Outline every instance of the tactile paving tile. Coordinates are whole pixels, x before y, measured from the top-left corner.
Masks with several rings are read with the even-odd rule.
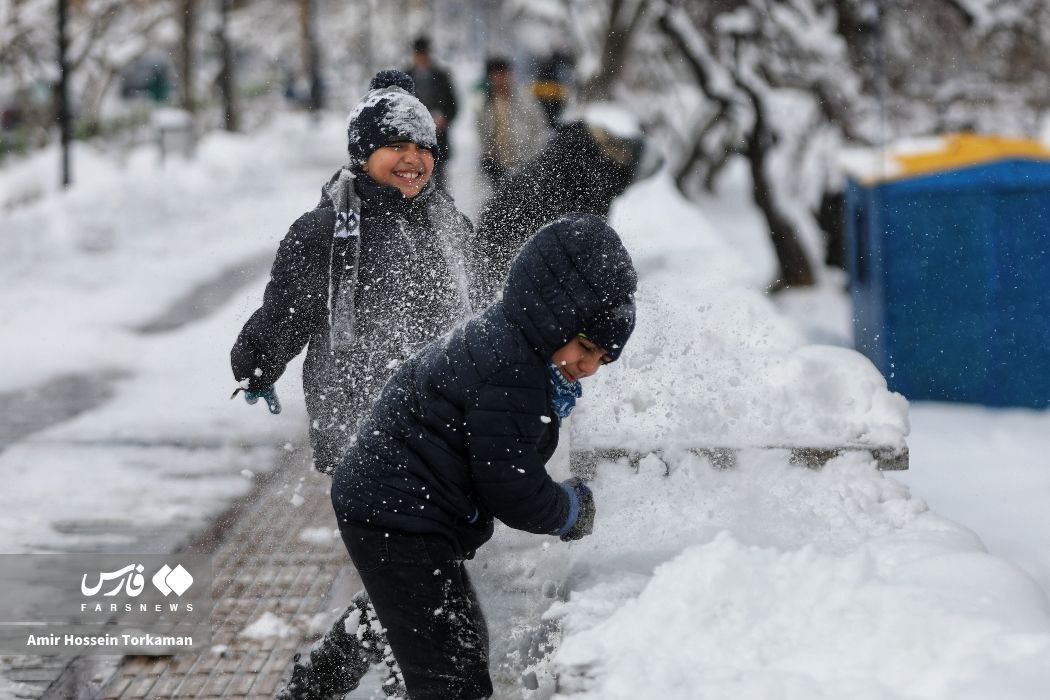
[[[322,611],[325,597],[340,570],[349,564],[346,552],[335,531],[336,525],[329,498],[330,478],[313,471],[300,460],[290,460],[228,526],[215,532],[219,542],[213,553],[213,609],[211,617],[212,647],[199,655],[185,654],[166,657],[125,657],[99,696],[107,700],[129,700],[137,698],[273,698],[295,652],[303,645],[310,631],[309,618]],[[248,638],[239,633],[269,611],[290,626],[291,633],[284,637]],[[331,538],[301,537],[307,529],[333,531]]]

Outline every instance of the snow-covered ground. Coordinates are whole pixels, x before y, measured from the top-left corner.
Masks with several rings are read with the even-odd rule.
[[[69,385],[112,397],[73,418],[0,445],[0,473],[5,484],[0,549],[6,552],[82,549],[169,541],[165,531],[194,529],[249,490],[252,471],[271,469],[275,446],[301,438],[306,421],[298,382],[284,382],[281,395],[289,410],[275,418],[228,399],[235,386],[229,374],[228,351],[237,330],[258,301],[269,261],[291,221],[317,201],[322,183],[338,166],[343,150],[339,117],[318,125],[298,117],[282,117],[258,137],[212,134],[201,143],[194,161],[171,157],[161,168],[153,148],[133,151],[122,164],[85,146],[75,149],[76,185],[66,194],[48,193],[43,158],[57,164],[57,154],[48,151],[0,175],[3,183],[47,194],[3,216],[0,263],[3,275],[0,315],[5,337],[0,345],[0,389],[11,417],[47,426],[49,417],[24,408],[17,398],[59,394]],[[196,288],[209,283],[233,288],[210,314],[192,307],[174,315],[170,310]],[[184,323],[166,331],[169,316]],[[74,388],[67,401],[82,400]]]
[[[1050,478],[1050,412],[1020,409],[990,410],[975,406],[919,403],[911,407],[912,435],[909,439],[913,469],[894,477],[925,498],[933,511],[972,528],[992,553],[1018,564],[1037,580],[1046,591],[1050,591]]]
[[[639,330],[621,361],[587,386],[574,431],[581,444],[621,439],[650,454],[635,469],[625,462],[600,464],[594,486],[599,510],[593,537],[571,544],[501,529],[471,564],[493,632],[493,664],[502,697],[546,697],[559,695],[597,698],[1043,698],[1049,685],[1050,512],[1044,507],[1049,489],[1050,414],[924,404],[908,408],[863,358],[839,346],[849,341],[845,296],[831,286],[771,303],[760,292],[771,258],[742,184],[731,176],[719,196],[694,206],[680,199],[663,175],[629,190],[612,218],[638,262],[641,277]],[[0,367],[0,393],[7,399],[79,381],[98,388],[99,396],[73,419],[13,436],[0,453],[0,551],[13,552],[156,544],[165,529],[201,525],[251,486],[251,472],[271,466],[275,448],[302,437],[305,419],[296,366],[277,384],[286,410],[279,418],[229,399],[228,347],[260,296],[263,278],[235,272],[241,267],[260,270],[294,217],[316,202],[320,186],[343,158],[343,119],[339,115],[316,122],[285,115],[254,136],[209,135],[192,161],[170,159],[161,169],[152,151],[133,153],[122,162],[78,148],[76,187],[61,195],[38,183],[54,175],[54,153],[0,170],[0,189],[23,188],[23,204],[0,212]],[[722,472],[684,448],[707,445],[892,445],[906,439],[911,449],[911,472],[884,476],[863,453],[849,453],[817,472],[792,466],[785,450],[742,450],[737,469]],[[163,330],[172,305],[203,284],[230,277],[243,287],[198,320]],[[452,188],[468,212],[480,201],[471,174],[474,145],[466,117],[459,124]],[[21,406],[8,400],[3,412],[16,417]]]

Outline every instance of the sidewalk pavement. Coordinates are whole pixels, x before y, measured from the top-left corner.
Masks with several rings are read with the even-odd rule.
[[[338,535],[329,497],[330,479],[310,468],[308,449],[301,448],[287,454],[271,474],[259,478],[256,491],[218,519],[186,549],[211,555],[213,568],[213,601],[210,648],[203,653],[163,656],[81,657],[58,664],[50,657],[29,657],[11,673],[30,689],[59,674],[39,696],[46,699],[88,698],[106,700],[170,698],[272,698],[289,672],[293,654],[305,648],[324,633],[343,610],[360,584]],[[381,698],[379,671],[369,675],[349,700]]]

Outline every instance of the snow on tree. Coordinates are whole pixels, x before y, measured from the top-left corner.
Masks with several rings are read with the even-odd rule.
[[[74,0],[69,3],[67,34],[69,40],[68,67],[74,113],[78,116],[79,130],[91,132],[96,128],[106,99],[111,95],[121,73],[132,61],[170,43],[177,32],[169,2],[122,2],[115,0]],[[47,90],[58,82],[56,15],[55,3],[45,0],[11,0],[0,8],[0,71],[15,91],[32,91]]]
[[[405,64],[412,35],[405,32],[406,16],[423,32],[427,25],[408,0],[377,3],[364,0],[142,0],[69,0],[68,26],[70,95],[79,134],[87,134],[121,125],[129,119],[128,110],[115,100],[127,71],[137,62],[155,60],[173,75],[173,100],[184,109],[197,112],[205,128],[236,125],[250,115],[252,97],[294,93],[304,105],[320,106],[323,85],[335,86],[347,104],[359,95],[371,74],[379,68]],[[51,121],[50,91],[58,81],[56,15],[54,0],[3,0],[0,7],[0,99],[28,106],[33,95],[41,95],[37,124]]]
[[[769,289],[812,284],[820,277],[827,242],[816,217],[840,187],[833,156],[845,144],[871,145],[906,136],[950,130],[973,129],[1034,135],[1050,109],[1044,78],[1050,71],[1050,4],[1042,0],[721,0],[701,3],[682,0],[550,0],[530,16],[559,21],[551,6],[561,6],[561,20],[575,36],[583,98],[616,98],[630,103],[666,151],[679,188],[686,194],[713,188],[726,163],[739,156],[747,159],[756,204],[764,214],[780,269]],[[517,16],[529,16],[522,2]]]
[[[858,76],[851,70],[845,41],[837,34],[837,17],[829,1],[799,0],[789,3],[766,0],[747,0],[735,3],[666,5],[656,24],[682,59],[704,98],[679,126],[682,139],[689,145],[686,158],[676,163],[676,181],[687,192],[699,176],[707,188],[732,156],[741,154],[748,162],[755,202],[765,217],[779,265],[779,272],[770,289],[814,284],[822,252],[820,235],[809,211],[819,203],[829,151],[841,142],[843,135],[854,135],[855,114],[863,104]]]

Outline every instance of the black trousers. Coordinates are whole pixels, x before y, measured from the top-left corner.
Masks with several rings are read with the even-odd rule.
[[[463,565],[446,539],[438,535],[416,535],[394,532],[382,532],[340,523],[342,538],[359,573],[400,668],[409,696],[413,700],[476,700],[489,697],[493,691],[488,669],[488,632],[476,594]]]

